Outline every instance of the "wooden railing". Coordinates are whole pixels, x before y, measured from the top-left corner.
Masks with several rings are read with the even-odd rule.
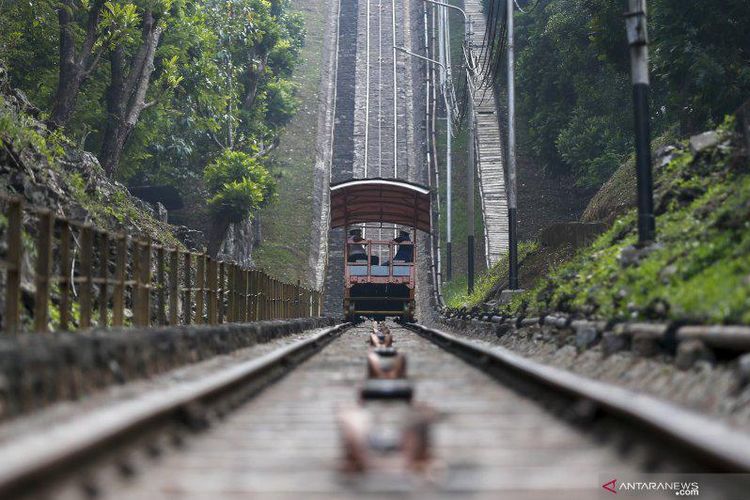
[[[71,330],[103,327],[208,324],[319,316],[321,311],[321,293],[295,284],[284,283],[259,270],[245,268],[233,263],[214,260],[203,253],[188,252],[166,247],[122,233],[115,234],[57,216],[48,210],[26,207],[21,199],[2,196],[0,202],[3,206],[5,242],[0,264],[5,271],[5,305],[2,318],[2,332],[7,335],[25,331]],[[23,277],[33,280],[34,287],[22,293]]]

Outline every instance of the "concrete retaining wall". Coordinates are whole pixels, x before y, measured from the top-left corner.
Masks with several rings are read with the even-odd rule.
[[[303,318],[305,319],[268,321],[210,326],[182,326],[141,329],[120,329],[96,330],[86,333],[59,333],[47,335],[27,335],[0,340],[0,420],[36,409],[61,400],[74,400],[107,386],[152,376],[183,365],[203,360],[287,335],[334,324],[331,318]]]

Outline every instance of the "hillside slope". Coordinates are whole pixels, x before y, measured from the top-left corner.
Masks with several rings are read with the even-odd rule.
[[[0,151],[0,192],[7,195],[19,195],[28,203],[39,208],[48,208],[58,215],[80,222],[89,222],[102,229],[125,232],[134,237],[148,238],[169,246],[184,246],[175,235],[176,228],[159,219],[159,213],[151,206],[131,196],[124,186],[109,179],[93,154],[79,149],[60,133],[50,133],[46,127],[38,118],[40,113],[19,91],[5,87],[0,90],[0,140],[2,144]]]
[[[567,312],[579,316],[612,320],[637,319],[666,319],[697,322],[724,323],[750,323],[750,175],[750,164],[746,139],[735,124],[738,118],[731,118],[719,129],[662,149],[655,173],[655,196],[658,242],[643,248],[637,246],[636,215],[625,189],[613,189],[612,185],[629,186],[633,181],[627,175],[628,170],[621,170],[592,201],[584,218],[614,220],[610,229],[589,246],[577,252],[574,257],[553,262],[548,273],[509,305],[496,308],[499,313],[518,315],[534,315],[556,311]],[[471,307],[497,299],[495,294],[467,298],[467,305]],[[527,257],[522,251],[522,258],[532,261],[542,250],[532,248]],[[503,281],[504,269],[494,272],[494,281]],[[485,290],[498,291],[498,287],[485,286]]]

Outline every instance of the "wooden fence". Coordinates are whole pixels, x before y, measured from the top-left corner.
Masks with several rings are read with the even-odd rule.
[[[48,210],[26,207],[21,199],[0,197],[3,206],[5,241],[0,267],[5,269],[5,303],[1,332],[12,335],[25,330],[41,332],[102,327],[208,324],[319,316],[321,311],[321,293],[295,284],[284,283],[259,270],[244,268],[234,263],[217,261],[202,253],[187,252],[162,246],[121,233],[115,234],[57,216]],[[34,284],[22,306],[22,278],[32,276]],[[23,273],[23,265],[32,267]],[[26,303],[33,294],[33,304]]]

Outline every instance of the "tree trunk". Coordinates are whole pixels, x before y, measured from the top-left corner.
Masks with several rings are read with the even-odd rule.
[[[93,3],[89,10],[85,38],[78,55],[77,53],[74,29],[73,2],[69,0],[63,0],[58,10],[58,20],[60,29],[59,72],[58,82],[49,123],[52,129],[64,126],[70,119],[75,111],[77,99],[83,84],[98,62],[98,57],[92,57],[92,51],[97,40],[100,13],[103,2],[98,0]]]
[[[81,82],[75,73],[64,70],[61,66],[59,80],[55,96],[53,100],[53,106],[49,121],[49,125],[51,129],[56,129],[65,126],[72,116],[76,106],[77,98],[80,90]]]
[[[154,69],[154,58],[162,31],[151,12],[146,12],[143,18],[142,39],[140,47],[129,62],[127,77],[125,73],[126,60],[123,50],[119,47],[110,54],[111,77],[106,99],[108,112],[104,137],[99,157],[100,162],[109,176],[114,177],[117,172],[120,160],[128,139],[135,127],[142,112],[153,103],[146,103],[146,96]]]
[[[248,82],[245,91],[245,95],[243,99],[243,109],[247,111],[251,110],[256,99],[258,88],[259,88],[261,79],[267,66],[268,53],[266,53],[261,57],[257,69],[251,62],[248,68],[247,73]]]
[[[132,129],[128,124],[109,124],[114,119],[108,119],[107,130],[104,137],[99,160],[105,171],[110,177],[114,177],[121,158]]]

